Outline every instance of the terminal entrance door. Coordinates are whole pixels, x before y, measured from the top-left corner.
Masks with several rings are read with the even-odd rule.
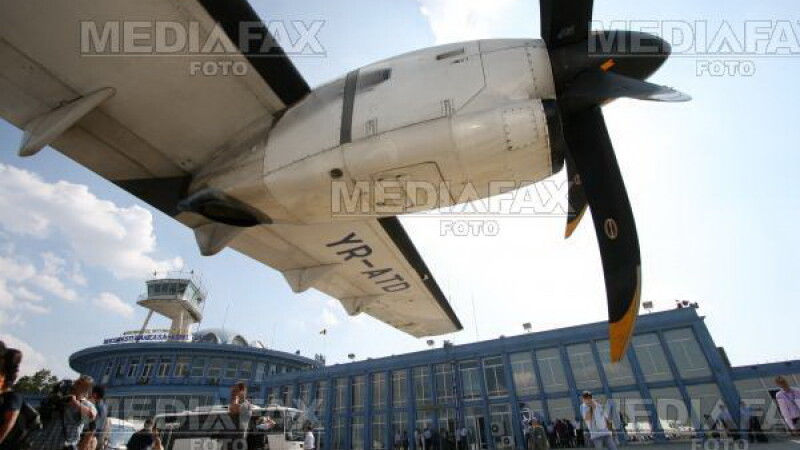
[[[466,408],[464,420],[468,433],[468,445],[469,450],[485,450],[489,449],[486,432],[486,420],[480,408]]]

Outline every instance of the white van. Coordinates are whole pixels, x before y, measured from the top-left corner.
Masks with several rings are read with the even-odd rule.
[[[156,415],[155,420],[155,427],[159,433],[165,450],[303,450],[304,432],[302,420],[303,415],[301,410],[275,405],[270,405],[265,407],[253,406],[248,417],[229,414],[227,406],[206,407],[184,412]]]

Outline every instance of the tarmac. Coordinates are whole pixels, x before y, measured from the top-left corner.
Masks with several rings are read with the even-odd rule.
[[[727,441],[709,440],[704,442],[700,440],[694,441],[685,441],[657,444],[659,443],[629,443],[626,445],[618,447],[621,450],[625,449],[630,450],[676,450],[680,449],[699,450],[800,450],[800,437],[786,438],[774,439],[767,443],[755,443]]]

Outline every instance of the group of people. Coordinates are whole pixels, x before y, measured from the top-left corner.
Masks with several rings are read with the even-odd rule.
[[[414,441],[418,450],[467,450],[468,432],[467,427],[462,427],[452,432],[444,428],[437,430],[430,428],[426,426],[422,429],[414,429]],[[394,450],[408,450],[410,446],[409,437],[407,431],[396,430],[394,435],[393,444]]]
[[[94,384],[91,377],[82,376],[70,383],[59,383],[54,389],[52,395],[42,402],[38,410],[25,403],[21,395],[13,390],[19,371],[22,360],[22,352],[16,349],[8,348],[0,340],[0,450],[18,450],[28,448],[39,450],[103,450],[107,447],[110,431],[109,411],[105,401],[105,387]],[[156,434],[152,432],[152,421],[145,428],[134,434],[127,446],[128,450],[162,450]]]
[[[541,427],[541,432],[546,441],[549,448],[572,448],[584,446],[585,438],[585,431],[580,425],[568,419],[558,419],[546,423],[542,421],[537,417],[533,417],[524,425],[525,436],[526,442],[530,442],[536,429]]]

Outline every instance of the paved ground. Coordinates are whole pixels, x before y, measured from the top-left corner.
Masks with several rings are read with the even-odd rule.
[[[768,443],[760,443],[750,444],[745,442],[736,444],[731,441],[708,441],[704,443],[700,441],[691,442],[687,441],[664,444],[629,444],[619,449],[622,450],[676,450],[680,449],[701,450],[800,450],[800,437],[792,439],[786,439],[774,440]]]

